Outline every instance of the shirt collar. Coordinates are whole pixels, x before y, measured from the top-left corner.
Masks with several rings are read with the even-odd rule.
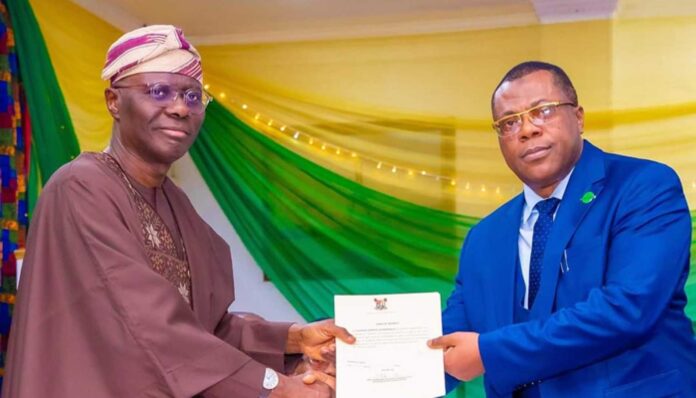
[[[527,224],[537,203],[548,198],[543,198],[537,194],[535,191],[525,184],[523,186],[523,190],[525,201],[525,205],[523,211],[522,222]],[[549,198],[553,197],[562,200],[564,194],[568,184],[571,175],[573,174],[574,167],[559,183],[552,193]]]

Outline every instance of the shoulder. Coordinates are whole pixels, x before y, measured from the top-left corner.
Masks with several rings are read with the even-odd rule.
[[[648,186],[655,187],[679,187],[681,190],[681,183],[677,174],[674,169],[667,165],[656,161],[611,153],[605,153],[605,168],[608,181],[611,184],[620,185],[625,189],[633,187],[644,187]]]
[[[620,230],[624,227],[656,220],[656,217],[668,217],[663,219],[673,224],[678,220],[684,223],[685,229],[690,229],[691,223],[688,206],[680,179],[676,172],[670,167],[660,162],[615,154],[607,153],[605,157],[605,178],[603,195],[605,199],[602,203],[608,204],[606,208],[614,209],[612,219],[616,230]]]
[[[97,158],[97,154],[93,153],[82,153],[73,160],[60,167],[50,178],[44,190],[55,189],[54,187],[61,186],[67,183],[76,181],[93,182],[99,182],[103,181],[105,177],[112,177],[111,174],[105,166],[101,164]]]
[[[82,153],[78,157],[59,168],[50,178],[48,182],[42,191],[40,197],[57,195],[59,193],[71,193],[79,195],[94,196],[113,199],[123,197],[127,194],[125,187],[119,180],[119,176],[108,168],[108,166],[98,159],[99,154],[93,153]]]

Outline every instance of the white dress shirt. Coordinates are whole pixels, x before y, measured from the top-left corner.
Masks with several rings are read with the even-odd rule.
[[[528,309],[529,279],[530,262],[532,247],[534,227],[540,213],[535,209],[536,203],[549,198],[543,198],[536,193],[528,186],[524,184],[523,191],[525,200],[519,232],[518,245],[520,265],[525,286],[524,308]],[[568,174],[558,185],[550,196],[548,196],[562,200],[564,194],[569,180],[574,168]],[[554,220],[560,204],[559,204],[553,215]]]

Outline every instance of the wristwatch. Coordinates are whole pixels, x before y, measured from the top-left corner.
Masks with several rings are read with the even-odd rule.
[[[279,383],[279,379],[278,375],[274,370],[270,368],[266,368],[264,377],[262,385],[262,389],[259,398],[266,398],[272,393],[273,389],[277,387]]]

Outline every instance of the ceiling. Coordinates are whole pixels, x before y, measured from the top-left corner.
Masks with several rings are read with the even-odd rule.
[[[182,27],[191,41],[196,44],[251,43],[402,35],[432,33],[596,19],[605,19],[619,16],[623,18],[680,15],[696,15],[696,1],[690,0],[423,0],[182,0],[70,0],[124,31],[145,25],[163,23],[172,24]]]

